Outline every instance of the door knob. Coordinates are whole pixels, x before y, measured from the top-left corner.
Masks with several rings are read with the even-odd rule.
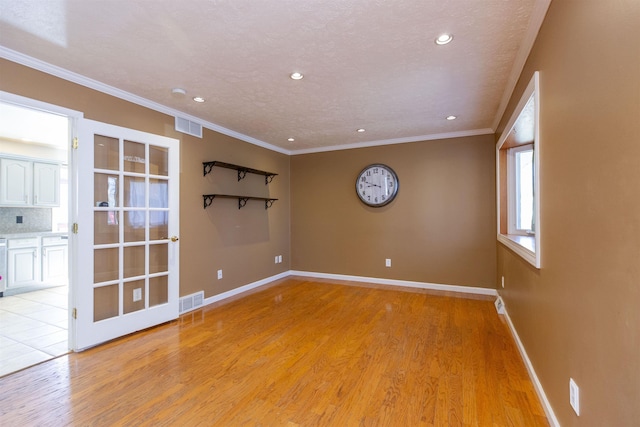
[[[173,236],[169,239],[173,242],[175,242],[179,240],[180,239],[176,236]]]

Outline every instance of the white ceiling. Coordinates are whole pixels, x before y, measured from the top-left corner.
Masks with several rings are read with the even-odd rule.
[[[294,153],[494,132],[551,0],[119,0],[0,0],[0,55],[63,75],[68,71],[87,79],[84,84],[100,83],[119,90],[133,100],[147,100],[160,111],[177,112],[215,130],[283,152]],[[449,45],[437,46],[433,40],[446,31],[455,37]],[[306,76],[298,82],[288,77],[295,70]],[[172,95],[171,88],[185,88],[186,95]],[[202,96],[207,102],[198,105],[191,97]],[[457,115],[456,121],[445,120],[448,115]]]

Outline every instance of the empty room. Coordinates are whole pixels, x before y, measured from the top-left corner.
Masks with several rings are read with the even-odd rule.
[[[640,418],[640,1],[634,0],[330,0],[322,1],[128,0],[0,0],[0,417],[2,425],[351,426],[635,426]]]

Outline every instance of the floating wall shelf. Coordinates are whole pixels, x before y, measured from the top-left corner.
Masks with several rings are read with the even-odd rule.
[[[246,196],[233,195],[219,194],[211,194],[207,195],[203,195],[205,209],[210,206],[215,198],[230,198],[238,200],[238,210],[245,206],[248,200],[260,200],[265,202],[265,209],[267,209],[273,205],[273,202],[279,200],[274,198],[269,198]]]
[[[212,171],[213,167],[218,167],[236,170],[238,174],[238,181],[239,181],[245,178],[247,173],[250,173],[265,176],[265,185],[269,184],[277,174],[275,173],[264,171],[224,162],[216,161],[212,161],[208,162],[203,162],[203,176],[205,176]],[[240,209],[246,205],[249,200],[257,200],[264,201],[266,209],[270,208],[277,199],[273,198],[256,197],[239,195],[219,194],[209,194],[207,195],[203,195],[203,202],[205,210],[209,206],[210,206],[215,198],[230,198],[238,200],[238,209]]]
[[[248,173],[256,174],[265,176],[265,184],[269,184],[277,174],[275,173],[259,170],[238,165],[217,161],[213,161],[209,162],[203,162],[203,177],[210,173],[213,167],[218,167],[230,169],[237,170],[238,176],[238,181],[242,180],[246,175]]]

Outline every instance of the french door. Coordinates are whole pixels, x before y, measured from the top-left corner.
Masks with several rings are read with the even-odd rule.
[[[75,350],[80,350],[178,317],[179,279],[179,244],[178,240],[179,214],[179,140],[83,119],[78,122],[79,144],[73,155],[73,162],[77,170],[77,228],[74,235],[77,261],[74,265]]]

